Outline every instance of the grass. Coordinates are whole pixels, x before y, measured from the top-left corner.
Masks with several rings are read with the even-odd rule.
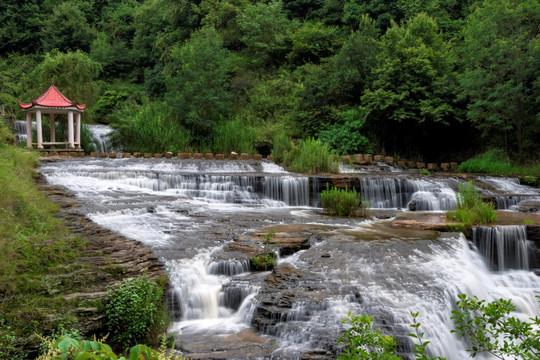
[[[460,164],[457,171],[472,173],[486,173],[512,176],[519,175],[540,177],[540,164],[530,165],[517,165],[512,163],[504,151],[497,149],[493,149],[473,158],[468,160]]]
[[[346,189],[340,189],[333,187],[330,189],[327,183],[327,189],[321,193],[321,205],[330,216],[354,216],[365,215],[365,210],[367,207],[367,203],[361,201],[360,196],[355,189],[350,190]]]
[[[337,156],[331,151],[327,145],[318,140],[312,138],[308,138],[300,143],[299,146],[286,153],[284,161],[285,166],[291,171],[303,173],[320,173],[337,172],[338,170]]]
[[[213,141],[213,147],[214,153],[218,153],[227,154],[233,151],[240,153],[246,153],[251,154],[255,153],[255,143],[256,133],[254,128],[248,125],[244,124],[242,120],[238,117],[231,120],[224,121],[217,127]]]
[[[497,219],[497,215],[494,209],[494,204],[483,202],[477,190],[472,181],[469,181],[465,187],[460,183],[458,193],[456,194],[457,200],[457,206],[456,211],[447,213],[447,218],[451,220],[461,222],[466,227],[471,227],[477,225],[494,223]]]

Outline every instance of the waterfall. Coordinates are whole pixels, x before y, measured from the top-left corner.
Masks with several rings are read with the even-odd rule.
[[[494,227],[482,226],[473,228],[473,241],[481,253],[491,265],[495,269],[502,271],[509,269],[518,269],[529,270],[530,266],[530,249],[532,245],[527,239],[526,225],[512,225],[510,226],[492,226]]]
[[[453,334],[451,315],[458,294],[475,295],[484,300],[511,299],[517,309],[512,315],[524,320],[540,315],[535,295],[540,295],[540,282],[534,273],[535,263],[527,256],[528,246],[523,226],[480,227],[475,229],[475,248],[463,236],[439,237],[432,232],[393,229],[389,220],[369,220],[321,217],[321,209],[308,207],[326,180],[309,181],[308,177],[289,173],[276,166],[258,166],[256,162],[164,159],[67,159],[56,162],[46,162],[40,169],[48,182],[65,187],[75,194],[87,216],[101,226],[142,243],[163,260],[169,274],[169,291],[167,302],[173,321],[168,331],[178,334],[178,342],[188,358],[250,359],[259,358],[292,359],[308,358],[335,359],[342,348],[336,342],[346,328],[342,321],[349,313],[373,316],[375,328],[398,339],[400,356],[411,359],[415,344],[410,337],[411,312],[419,312],[418,319],[431,356],[444,356],[451,360],[468,358],[467,343]],[[376,207],[408,208],[414,200],[417,209],[441,210],[455,206],[456,179],[444,179],[371,176],[359,180],[362,194]],[[250,271],[249,258],[262,246],[255,239],[271,227],[280,228],[276,239],[283,245],[299,239],[307,243],[303,249],[281,259],[273,271],[257,273]],[[498,271],[491,271],[484,255],[497,261]],[[479,354],[478,359],[492,359]]]
[[[92,133],[93,138],[93,142],[97,152],[107,153],[113,151],[110,140],[110,136],[113,130],[110,126],[104,125],[98,125],[90,124],[85,126],[89,129],[88,130]]]
[[[17,144],[25,144],[27,139],[27,122],[22,120],[16,120],[14,123],[14,136],[15,134]],[[35,128],[35,122],[33,122],[31,127]]]
[[[361,181],[361,194],[362,200],[368,200],[371,208],[408,208],[412,210],[425,211],[435,211],[455,209],[457,203],[454,190],[443,181],[431,180],[398,178],[378,177],[364,177],[360,179]]]

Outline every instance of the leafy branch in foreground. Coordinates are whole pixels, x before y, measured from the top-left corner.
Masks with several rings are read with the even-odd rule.
[[[473,357],[482,352],[488,352],[500,359],[504,359],[508,356],[517,359],[531,360],[540,358],[540,321],[539,317],[532,318],[530,322],[525,322],[509,315],[517,308],[508,300],[500,299],[487,303],[483,300],[479,300],[476,296],[469,298],[465,294],[461,294],[457,303],[460,310],[452,311],[456,329],[452,331],[461,337],[467,338],[471,344],[469,351]]]
[[[466,350],[471,353],[471,357],[487,352],[500,359],[513,359],[534,360],[540,358],[540,321],[539,317],[531,318],[529,322],[520,320],[509,315],[517,309],[510,300],[499,299],[488,303],[484,300],[460,294],[456,304],[459,309],[452,311],[452,316],[456,329],[451,331],[469,342],[470,348]],[[402,358],[396,354],[396,340],[389,336],[383,335],[381,331],[373,328],[373,317],[365,315],[355,316],[350,313],[348,317],[341,322],[351,324],[337,342],[347,345],[337,359],[342,360],[393,360]],[[413,351],[415,360],[446,360],[441,357],[429,357],[426,353],[426,348],[431,342],[423,340],[425,334],[420,331],[420,324],[417,320],[418,313],[411,313],[414,322],[410,326],[415,332],[408,335],[417,340]]]

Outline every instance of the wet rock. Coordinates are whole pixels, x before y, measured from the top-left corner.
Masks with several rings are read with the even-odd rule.
[[[520,202],[518,206],[518,210],[521,212],[530,212],[534,213],[536,212],[540,212],[540,199],[534,199],[532,200],[525,200]]]
[[[416,200],[413,200],[409,202],[408,207],[410,211],[416,211]]]

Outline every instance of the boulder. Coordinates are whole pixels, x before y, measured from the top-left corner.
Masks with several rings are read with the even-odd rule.
[[[213,153],[205,153],[204,158],[210,160],[211,158],[212,160],[214,156]]]
[[[237,160],[238,158],[238,153],[234,152],[231,152],[230,157],[231,160]]]
[[[416,164],[416,168],[419,169],[425,168],[426,166],[424,162],[417,162]]]
[[[382,155],[375,155],[373,158],[374,161],[377,162],[383,162],[384,160],[384,156]]]
[[[406,166],[411,169],[416,168],[417,163],[416,162],[411,160],[407,160],[406,162]]]
[[[458,163],[456,162],[452,162],[450,163],[450,167],[452,170],[456,170],[458,167]]]
[[[202,153],[193,153],[193,158],[196,159],[202,159],[203,157]]]
[[[135,158],[140,158],[144,155],[142,153],[138,152],[134,152],[134,154],[133,154]]]
[[[168,159],[172,158],[173,155],[172,152],[166,152],[165,155],[166,158]]]
[[[450,167],[449,163],[441,163],[440,166],[441,170],[444,171],[448,171]]]
[[[427,165],[427,169],[430,170],[436,170],[438,168],[436,163],[428,163]]]
[[[406,166],[406,161],[404,160],[398,160],[397,163],[397,167],[400,168],[405,168]]]
[[[145,158],[151,158],[152,156],[152,154],[150,153],[144,153],[143,156]]]
[[[253,156],[253,160],[260,161],[262,160],[262,155],[260,154],[254,154]]]
[[[131,158],[131,153],[127,152],[123,152],[125,153],[122,153],[122,157],[125,158]]]
[[[162,158],[163,156],[163,154],[159,153],[154,154],[154,157],[157,158]]]
[[[384,158],[384,162],[389,165],[393,165],[394,163],[394,158],[390,156],[388,156]]]
[[[215,157],[216,160],[224,160],[225,158],[224,154],[216,154]]]
[[[97,153],[95,152],[91,152],[90,155],[92,157],[97,157]]]
[[[116,158],[117,156],[116,152],[112,152],[108,154],[109,158]]]
[[[272,161],[273,161],[273,156],[272,155],[268,155],[267,158],[267,160]]]
[[[364,159],[362,154],[355,154],[353,158],[354,158],[354,162],[357,163],[361,163],[365,160]]]
[[[248,160],[250,159],[250,155],[246,153],[241,153],[240,156],[240,160]]]
[[[350,163],[351,159],[351,157],[349,156],[342,156],[342,162],[344,163],[348,163],[346,164]]]
[[[102,151],[99,155],[100,158],[105,158],[109,155],[107,153],[103,152]]]

